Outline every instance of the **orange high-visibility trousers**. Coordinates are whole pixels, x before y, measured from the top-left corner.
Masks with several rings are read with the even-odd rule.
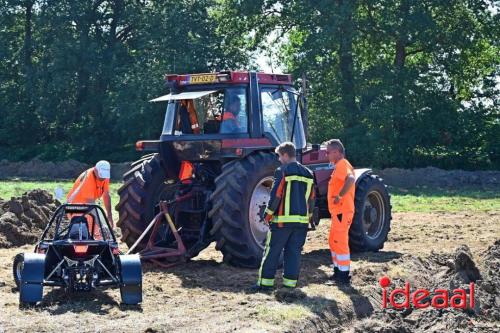
[[[338,268],[341,271],[350,271],[350,255],[348,237],[349,233],[349,229],[351,225],[354,213],[343,213],[338,215],[334,214],[332,215],[329,239],[329,244],[332,258],[333,266]]]

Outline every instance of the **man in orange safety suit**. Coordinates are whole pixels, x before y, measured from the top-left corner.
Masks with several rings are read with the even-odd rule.
[[[326,142],[328,158],[335,166],[329,182],[327,198],[329,211],[331,215],[331,225],[329,237],[329,243],[334,271],[332,278],[336,283],[343,284],[350,284],[350,256],[348,236],[354,213],[355,176],[353,167],[345,158],[345,152],[344,147],[341,141],[337,139],[333,139]]]
[[[100,161],[96,163],[95,167],[90,168],[80,174],[67,196],[67,202],[77,204],[95,204],[97,200],[102,197],[104,204],[107,217],[112,228],[114,228],[114,223],[112,215],[111,197],[109,192],[110,170],[110,163],[107,161]]]

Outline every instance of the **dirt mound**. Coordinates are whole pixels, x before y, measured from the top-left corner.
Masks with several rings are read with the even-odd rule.
[[[388,185],[405,188],[412,188],[418,186],[423,186],[449,188],[453,188],[461,186],[491,188],[500,186],[500,171],[474,171],[452,170],[445,170],[433,167],[425,167],[427,168],[409,169],[389,168],[381,170],[376,170],[376,173],[381,176]]]
[[[499,327],[500,311],[500,239],[480,257],[484,258],[482,274],[478,268],[467,245],[462,245],[457,248],[454,254],[432,254],[428,257],[423,259],[410,256],[403,256],[388,264],[388,275],[391,271],[391,267],[399,267],[399,272],[411,272],[406,276],[402,276],[394,279],[387,292],[396,288],[403,288],[406,281],[410,282],[413,292],[418,288],[424,288],[433,291],[437,289],[446,289],[451,297],[455,288],[462,288],[470,295],[470,282],[475,282],[475,308],[458,309],[450,307],[441,309],[432,308],[418,309],[413,308],[398,310],[391,308],[381,309],[381,303],[373,307],[377,310],[370,317],[363,320],[351,327],[353,332],[375,332],[379,333],[398,332],[441,332],[445,331],[462,332],[495,332]],[[427,300],[431,302],[432,293]],[[383,299],[379,295],[379,300]]]
[[[78,176],[81,172],[89,167],[88,165],[74,160],[70,160],[62,162],[46,162],[35,158],[35,159],[25,162],[10,162],[6,160],[0,161],[0,173],[4,178],[13,177],[37,178],[60,179],[72,179]]]
[[[0,248],[4,248],[23,245],[36,242],[40,236],[55,209],[61,204],[54,199],[50,193],[39,189],[24,193],[21,197],[14,197],[8,201],[0,200]]]
[[[8,178],[17,177],[31,179],[75,179],[82,172],[92,166],[75,160],[70,160],[59,162],[46,162],[36,158],[26,162],[12,162],[5,160],[0,160],[0,178]],[[123,174],[129,169],[130,165],[129,163],[111,163],[111,178],[117,180],[121,180]]]
[[[411,169],[389,168],[381,170],[373,170],[382,177],[387,185],[404,188],[410,188],[422,186],[448,188],[463,187],[472,187],[495,188],[500,186],[500,171],[474,171],[452,170],[445,170],[433,167]],[[30,161],[22,162],[13,162],[6,160],[0,160],[0,178],[11,178],[16,177],[32,179],[74,179],[83,171],[92,166],[75,160],[70,160],[58,162],[45,161],[35,158]],[[111,163],[111,178],[115,180],[121,180],[123,174],[130,169],[130,163],[127,162],[123,163]]]
[[[497,240],[484,254],[483,258],[484,258],[483,280],[480,287],[483,292],[480,296],[481,303],[482,314],[495,320],[500,322],[500,240]]]

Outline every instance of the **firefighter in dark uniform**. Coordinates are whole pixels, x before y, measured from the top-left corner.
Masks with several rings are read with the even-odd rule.
[[[251,288],[252,291],[270,291],[274,286],[275,275],[282,251],[284,256],[283,287],[293,288],[297,286],[300,268],[301,252],[305,241],[309,223],[314,206],[315,193],[314,188],[314,175],[310,170],[295,160],[296,152],[294,144],[290,142],[284,142],[276,148],[276,152],[282,165],[275,170],[274,181],[271,192],[271,196],[263,217],[270,227],[266,241],[265,249],[258,277],[257,285]]]

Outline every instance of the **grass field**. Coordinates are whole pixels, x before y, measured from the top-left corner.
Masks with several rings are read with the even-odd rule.
[[[423,188],[404,189],[400,188],[390,188],[393,210],[393,212],[434,212],[445,211],[449,212],[466,211],[482,212],[495,211],[500,211],[500,190],[484,190],[471,188],[458,190]],[[72,186],[72,182],[68,181],[23,181],[9,180],[7,181],[0,181],[0,198],[7,199],[13,196],[18,196],[27,191],[38,188],[53,192],[58,187],[62,187],[66,194]],[[115,182],[111,184],[112,200],[114,206],[118,201],[117,189],[120,187],[120,183]]]
[[[390,188],[392,202],[393,212],[453,212],[462,211],[483,212],[500,211],[500,189],[496,190],[491,189],[485,190],[475,188],[459,189],[446,189],[416,188],[410,189]]]
[[[19,196],[28,191],[35,189],[43,189],[49,191],[53,196],[56,188],[60,187],[64,190],[65,196],[69,191],[74,183],[70,181],[23,181],[11,180],[5,181],[1,180],[0,183],[0,198],[5,199],[9,199],[14,196]],[[121,185],[121,183],[115,182],[110,185],[113,206],[117,203],[119,198],[117,192],[118,189]]]

